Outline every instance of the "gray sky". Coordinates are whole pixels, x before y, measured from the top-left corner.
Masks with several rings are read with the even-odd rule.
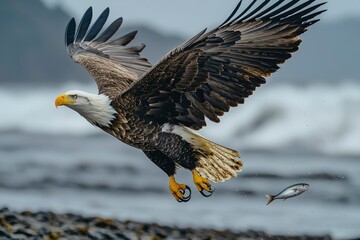
[[[180,1],[170,0],[82,0],[43,0],[47,5],[52,7],[58,5],[62,6],[67,12],[79,19],[84,12],[89,6],[93,6],[95,15],[96,16],[109,6],[111,11],[109,19],[113,20],[122,15],[125,24],[141,24],[145,23],[150,26],[156,28],[164,33],[184,35],[189,37],[206,27],[213,27],[221,23],[232,11],[238,2],[238,0],[182,0]],[[338,21],[339,19],[360,17],[360,0],[328,0],[326,7],[329,10],[320,18],[324,21]],[[249,4],[251,0],[243,0],[243,4]]]

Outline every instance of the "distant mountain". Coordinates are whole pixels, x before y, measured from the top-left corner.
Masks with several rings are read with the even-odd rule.
[[[1,55],[0,62],[0,80],[2,84],[18,84],[31,86],[46,83],[54,83],[63,81],[74,75],[77,76],[81,74],[81,70],[75,68],[66,58],[63,43],[63,29],[69,17],[64,12],[59,9],[48,9],[39,1],[2,0],[0,3],[0,27],[2,34],[0,41],[0,51]]]
[[[20,85],[29,87],[34,86],[44,86],[60,84],[66,81],[87,81],[91,78],[81,66],[73,63],[66,53],[63,43],[65,25],[71,17],[60,8],[49,9],[39,0],[30,1],[14,0],[0,0],[0,28],[2,33],[0,40],[0,86],[9,85],[15,86]],[[295,53],[295,57],[288,61],[274,77],[277,83],[288,82],[301,84],[321,81],[336,82],[346,79],[352,79],[360,81],[360,71],[358,57],[360,53],[360,31],[356,31],[360,23],[360,18],[336,23],[327,23],[321,22],[312,27],[309,32],[304,34],[300,52]],[[146,43],[147,47],[143,50],[143,55],[153,63],[160,59],[168,51],[186,40],[180,36],[164,35],[147,26],[126,26],[121,30],[122,34],[136,29],[140,30],[134,43]]]
[[[79,81],[88,82],[91,78],[85,70],[78,64],[74,64],[71,58],[67,55],[64,45],[64,33],[66,25],[71,17],[61,9],[57,8],[53,9],[49,9],[39,0],[28,1],[16,0],[0,0],[0,28],[2,33],[0,39],[0,86],[19,85],[30,87],[33,86],[62,84],[65,81]],[[138,29],[139,31],[134,43],[146,43],[147,46],[143,53],[152,63],[159,59],[170,50],[186,39],[176,36],[166,36],[148,27],[136,27],[126,26],[121,28],[120,34]]]

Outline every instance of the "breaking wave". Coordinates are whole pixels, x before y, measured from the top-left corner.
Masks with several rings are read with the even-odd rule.
[[[360,84],[353,82],[348,82],[343,84],[331,85],[311,85],[304,87],[289,85],[274,85],[268,84],[257,90],[254,95],[247,99],[245,104],[233,109],[223,117],[220,124],[207,123],[210,126],[200,131],[203,135],[220,143],[240,149],[279,150],[294,148],[328,154],[360,155],[360,148],[359,144],[360,136]],[[81,116],[69,109],[65,108],[55,109],[54,100],[57,95],[68,90],[76,88],[91,92],[97,92],[95,86],[71,86],[67,85],[57,89],[21,89],[13,90],[0,88],[1,115],[0,122],[0,131],[22,131],[30,133],[74,135],[83,135],[96,134],[100,131],[86,122]]]

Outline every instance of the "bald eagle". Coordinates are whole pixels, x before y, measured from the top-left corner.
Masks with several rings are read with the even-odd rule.
[[[90,27],[92,16],[91,6],[84,14],[77,29],[74,17],[69,21],[65,33],[65,43],[68,53],[73,60],[85,67],[95,80],[100,93],[94,94],[73,90],[60,95],[55,100],[56,107],[64,105],[76,111],[92,124],[127,144],[142,150],[147,157],[168,175],[170,192],[178,202],[190,201],[191,191],[187,185],[176,182],[174,176],[179,166],[191,170],[193,177],[193,181],[198,191],[204,196],[209,197],[213,191],[210,182],[221,182],[236,176],[243,166],[239,152],[219,145],[199,135],[196,131],[206,126],[206,119],[219,123],[219,118],[232,107],[244,103],[244,99],[251,95],[255,89],[266,82],[265,78],[275,72],[280,64],[291,57],[291,53],[297,51],[301,41],[299,36],[320,19],[313,19],[325,10],[315,10],[325,3],[312,4],[316,0],[307,0],[299,5],[299,0],[286,1],[282,0],[275,1],[265,0],[256,6],[254,0],[240,12],[241,0],[227,19],[212,31],[203,30],[170,52],[153,66],[139,54],[146,45],[128,46],[138,32],[131,32],[115,39],[110,39],[118,30],[123,20],[119,18],[113,22],[100,34],[109,14],[109,7],[104,11]]]

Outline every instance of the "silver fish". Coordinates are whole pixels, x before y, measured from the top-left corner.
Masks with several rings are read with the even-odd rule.
[[[286,199],[294,197],[299,195],[305,191],[309,188],[309,184],[305,183],[297,183],[299,184],[295,184],[288,187],[276,195],[266,195],[266,196],[268,200],[267,205],[271,203],[273,200],[278,199]]]

